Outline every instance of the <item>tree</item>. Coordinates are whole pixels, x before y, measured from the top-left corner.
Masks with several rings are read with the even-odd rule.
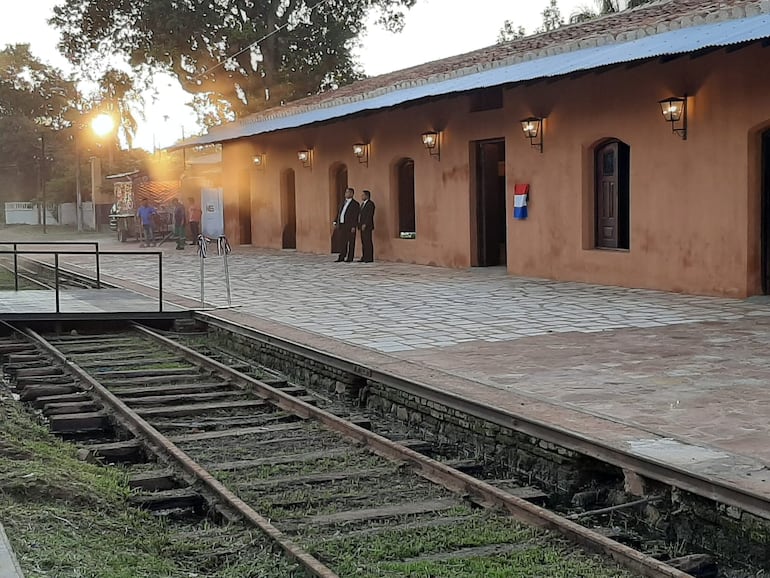
[[[564,20],[562,16],[556,0],[550,0],[549,5],[542,11],[543,25],[535,32],[539,33],[552,31],[558,28],[564,24]]]
[[[508,20],[505,20],[503,26],[500,30],[498,35],[497,42],[499,44],[518,39],[526,36],[526,30],[521,26],[515,27],[512,21]]]
[[[117,117],[117,130],[112,136],[113,141],[116,146],[119,138],[123,138],[130,148],[138,127],[137,114],[134,109],[144,103],[141,94],[135,89],[133,78],[126,72],[111,68],[104,73],[99,81],[98,100],[98,109]]]
[[[39,179],[56,176],[56,167],[47,158],[41,159],[40,137],[45,138],[49,152],[67,146],[63,131],[67,124],[65,116],[70,107],[75,90],[72,82],[64,78],[62,72],[38,60],[30,52],[28,44],[8,45],[0,51],[0,160],[0,195],[6,199],[30,199],[39,191]]]
[[[160,71],[169,72],[178,78],[183,88],[194,95],[199,110],[220,119],[226,114],[240,116],[348,83],[363,76],[352,53],[365,29],[365,23],[373,10],[378,12],[378,23],[392,30],[401,30],[405,11],[414,5],[415,0],[126,0],[66,0],[56,7],[51,21],[62,33],[61,49],[74,63],[85,68],[109,56],[119,55],[127,59],[133,70],[144,75]]]
[[[569,23],[581,23],[598,17],[603,15],[617,13],[627,9],[634,8],[652,2],[653,0],[617,0],[596,0],[597,11],[589,6],[584,6],[580,8],[570,16]]]

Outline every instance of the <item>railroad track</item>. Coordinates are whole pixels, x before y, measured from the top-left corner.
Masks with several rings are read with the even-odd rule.
[[[46,265],[45,274],[41,274],[41,270],[28,267],[20,263],[18,267],[18,275],[21,287],[31,289],[54,289],[55,285],[53,278],[53,267]],[[60,289],[73,289],[92,288],[96,286],[94,282],[76,274],[60,269],[59,274],[59,285]],[[10,279],[13,279],[14,271],[13,266],[4,262],[0,262],[0,269],[10,275]],[[39,267],[44,266],[40,262]]]
[[[528,549],[518,522],[560,533],[574,544],[599,553],[637,575],[683,577],[689,574],[540,507],[545,495],[514,480],[482,480],[472,476],[476,465],[433,459],[430,445],[418,440],[390,440],[367,429],[367,420],[333,414],[320,407],[325,401],[273,373],[239,364],[222,351],[214,352],[225,364],[144,327],[106,333],[42,336],[29,329],[15,328],[12,336],[0,341],[5,370],[23,400],[44,411],[53,432],[77,441],[87,456],[110,462],[139,463],[130,471],[135,503],[156,512],[201,512],[211,508],[228,518],[242,518],[258,526],[310,574],[323,577],[365,575],[400,576],[406,567],[437,561],[464,563],[470,560],[479,567],[512,560]],[[418,541],[431,539],[443,543],[440,554],[423,554]],[[408,553],[394,562],[387,557],[387,547]],[[570,557],[576,547],[563,545],[563,556]]]

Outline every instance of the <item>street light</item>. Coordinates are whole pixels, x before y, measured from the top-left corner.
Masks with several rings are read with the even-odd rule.
[[[113,117],[110,114],[102,113],[93,118],[91,125],[92,129],[97,136],[102,137],[106,136],[111,133],[114,128],[115,124]]]
[[[80,176],[80,152],[79,131],[76,129],[74,139],[75,139],[76,183],[76,214],[77,228],[78,232],[82,232],[83,228],[83,217],[82,200]],[[90,125],[91,129],[97,136],[102,137],[106,136],[114,130],[115,122],[112,115],[105,113],[101,113],[92,118]],[[93,196],[93,182],[92,185],[92,202],[95,221],[95,214],[96,208]],[[93,179],[93,161],[91,161],[92,173],[92,181]]]

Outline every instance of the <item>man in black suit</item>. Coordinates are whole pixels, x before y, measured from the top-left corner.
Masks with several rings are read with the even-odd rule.
[[[372,238],[374,227],[374,221],[375,205],[371,199],[371,193],[367,190],[362,190],[362,201],[359,214],[359,227],[361,231],[362,251],[362,257],[360,262],[373,262],[373,243]]]
[[[347,261],[352,262],[354,257],[356,234],[360,207],[358,202],[353,198],[355,189],[348,187],[345,192],[345,198],[338,212],[338,217],[335,225],[338,229],[340,252],[337,262]]]

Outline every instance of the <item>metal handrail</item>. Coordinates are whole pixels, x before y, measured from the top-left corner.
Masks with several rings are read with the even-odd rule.
[[[54,284],[56,304],[56,314],[60,313],[60,299],[59,276],[60,265],[59,260],[60,255],[73,255],[94,254],[96,262],[97,289],[101,289],[100,260],[102,256],[155,255],[158,259],[158,312],[163,312],[163,282],[162,251],[103,251],[99,249],[98,243],[64,242],[59,244],[72,245],[95,245],[93,253],[89,251],[57,250],[19,250],[17,245],[50,245],[59,243],[33,242],[0,242],[0,245],[13,245],[13,250],[6,250],[0,249],[0,255],[13,255],[14,265],[14,280],[15,290],[18,291],[18,255],[54,255]]]
[[[15,252],[19,245],[41,245],[90,246],[94,246],[94,253],[96,257],[96,277],[97,289],[101,289],[101,281],[99,255],[99,243],[93,241],[89,242],[81,241],[22,241],[18,242],[2,242],[1,245],[13,245]],[[14,255],[14,267],[15,289],[18,292],[18,260],[17,255]],[[84,250],[78,253],[86,253]]]

